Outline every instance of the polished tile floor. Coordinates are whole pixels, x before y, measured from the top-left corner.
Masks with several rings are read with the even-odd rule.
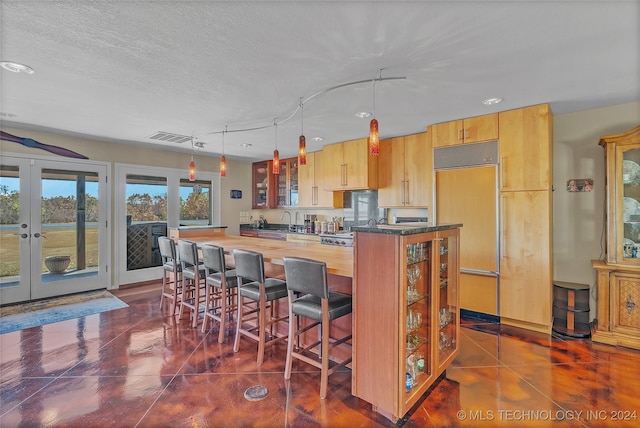
[[[350,370],[337,373],[329,379],[329,393],[326,401],[319,398],[318,370],[297,362],[290,383],[283,380],[285,348],[281,346],[268,353],[264,365],[259,369],[255,363],[255,344],[243,340],[240,351],[234,354],[231,336],[218,345],[216,327],[206,334],[188,327],[186,319],[176,324],[158,308],[159,290],[154,286],[116,292],[130,307],[87,317],[0,335],[0,427],[320,427],[392,427],[397,425],[372,412],[370,404],[351,396]],[[442,379],[416,408],[397,424],[409,427],[484,426],[640,426],[640,352],[593,343],[589,340],[565,340],[493,324],[464,321],[460,339],[461,353]],[[244,399],[245,389],[261,384],[268,389],[268,396],[259,402]]]

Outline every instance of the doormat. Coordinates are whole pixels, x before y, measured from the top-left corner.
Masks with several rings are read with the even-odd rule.
[[[57,297],[19,304],[0,307],[0,334],[3,334],[28,328],[82,317],[116,309],[128,307],[129,306],[106,290],[98,290],[89,292]]]

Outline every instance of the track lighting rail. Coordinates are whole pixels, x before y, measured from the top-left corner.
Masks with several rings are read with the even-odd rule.
[[[367,79],[350,82],[345,83],[330,87],[315,93],[303,100],[302,98],[295,110],[288,116],[279,121],[274,120],[272,124],[247,128],[242,128],[229,130],[226,126],[223,130],[209,132],[202,135],[209,135],[225,133],[246,132],[265,129],[285,123],[296,115],[303,105],[315,98],[326,93],[349,86],[352,86],[370,82],[374,82],[398,80],[402,80],[406,79],[406,76],[388,77],[383,77],[380,75],[379,77],[375,77],[371,79]]]

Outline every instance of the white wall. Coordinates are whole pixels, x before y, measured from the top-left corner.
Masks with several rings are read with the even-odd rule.
[[[623,132],[640,124],[640,103],[630,103],[610,107],[554,116],[554,224],[553,250],[554,258],[555,280],[588,284],[591,285],[591,319],[596,315],[595,286],[596,276],[590,260],[604,258],[606,235],[605,212],[605,172],[604,149],[598,145],[601,136]],[[592,192],[571,193],[566,191],[566,182],[573,178],[593,178],[594,187]]]
[[[112,208],[116,207],[115,164],[120,163],[180,169],[187,169],[191,158],[191,154],[134,145],[113,143],[23,129],[2,128],[5,132],[22,137],[27,137],[43,143],[63,147],[74,151],[86,156],[90,159],[99,161],[110,162],[109,178]],[[239,235],[239,211],[247,211],[251,209],[251,163],[234,161],[227,158],[227,177],[220,179],[220,203],[220,224],[228,226],[227,233],[231,235]],[[40,156],[57,156],[42,150],[29,148],[16,143],[0,140],[0,153],[13,153],[32,154]],[[219,172],[219,157],[207,156],[195,154],[194,159],[196,166],[196,171]],[[230,189],[243,190],[243,199],[230,199]],[[111,248],[110,266],[114,266],[115,256],[118,249],[112,243]],[[109,239],[113,243],[117,242],[116,237],[117,228],[112,227]],[[115,209],[108,216],[111,225],[117,224]],[[117,288],[116,272],[112,269],[110,283]]]

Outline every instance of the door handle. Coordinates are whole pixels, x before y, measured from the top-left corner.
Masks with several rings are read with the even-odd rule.
[[[405,180],[405,189],[404,194],[405,192],[404,203],[406,205],[410,205],[409,196],[409,180]]]

